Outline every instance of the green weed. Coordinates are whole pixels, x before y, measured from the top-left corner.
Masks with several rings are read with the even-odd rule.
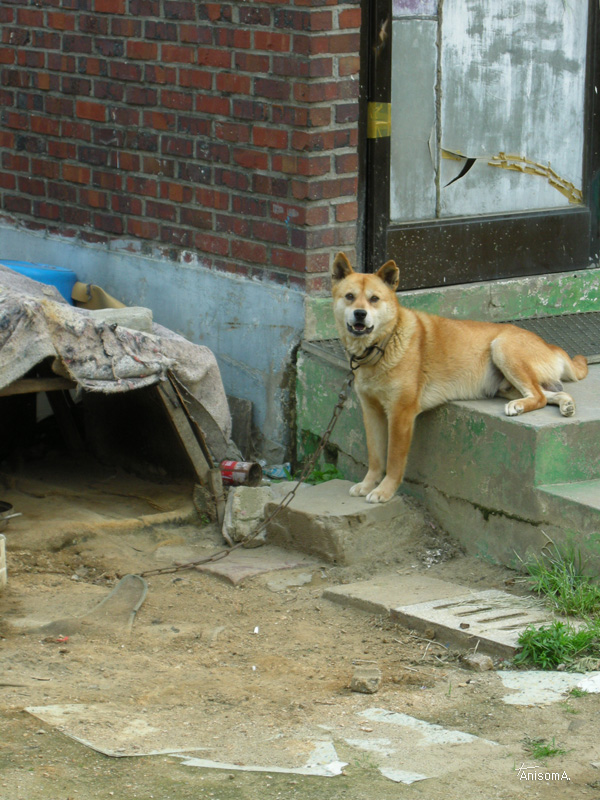
[[[554,737],[552,738],[552,742],[548,743],[545,739],[539,738],[535,738],[526,737],[523,741],[525,750],[536,760],[566,754],[566,750],[556,747]]]
[[[588,620],[582,628],[578,629],[567,623],[557,620],[548,625],[537,628],[531,625],[521,633],[518,640],[521,650],[513,659],[514,665],[529,665],[544,669],[553,669],[562,664],[569,667],[579,658],[586,656],[600,656],[600,621],[594,621]]]
[[[522,563],[529,576],[527,580],[532,591],[543,597],[560,613],[566,616],[588,616],[596,614],[600,611],[600,586],[583,573],[583,561],[580,553],[567,548],[562,548],[550,541],[542,550],[542,557],[535,557]]]
[[[335,479],[344,479],[343,475],[334,464],[326,463],[322,468],[318,467],[315,467],[305,480],[308,483],[313,485],[323,483]]]
[[[577,709],[570,705],[568,701],[563,701],[561,705],[565,713],[575,715],[579,714],[582,712],[578,709]]]
[[[590,693],[578,687],[572,687],[569,692],[569,696],[577,698],[586,696]]]

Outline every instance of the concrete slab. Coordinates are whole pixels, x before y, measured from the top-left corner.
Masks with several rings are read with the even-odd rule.
[[[292,553],[276,547],[263,547],[256,549],[239,549],[232,552],[227,557],[217,561],[197,566],[195,569],[222,577],[234,585],[240,584],[243,580],[263,574],[280,570],[296,569],[313,570],[317,569],[320,565],[317,561],[302,553]]]
[[[537,599],[520,597],[496,590],[476,591],[460,585],[419,575],[405,577],[390,575],[363,582],[329,588],[323,593],[325,598],[342,604],[362,608],[369,612],[390,616],[406,627],[420,631],[432,628],[436,634],[436,640],[445,645],[469,648],[477,645],[478,651],[509,658],[515,654],[519,635],[529,624],[548,624],[554,617]]]
[[[357,715],[372,722],[382,722],[386,724],[400,727],[417,734],[420,738],[419,745],[453,745],[480,741],[496,747],[498,743],[462,731],[445,728],[439,724],[431,723],[403,713],[380,708],[371,708],[361,712]]]
[[[545,705],[565,699],[566,693],[571,689],[579,685],[585,677],[583,673],[530,670],[517,672],[509,671],[503,671],[498,673],[503,686],[508,689],[512,690],[510,694],[504,696],[503,701],[510,705],[521,705],[526,706]]]
[[[270,772],[328,777],[339,775],[347,764],[339,760],[333,742],[323,737],[320,733],[310,733],[303,739],[282,734],[276,738],[264,731],[258,731],[257,742],[253,742],[252,756],[248,756],[248,738],[246,732],[228,731],[226,743],[220,747],[215,746],[215,736],[208,733],[206,723],[201,721],[202,715],[191,705],[175,724],[171,708],[145,709],[143,714],[113,703],[65,704],[27,707],[25,711],[45,723],[58,729],[64,734],[104,755],[115,758],[165,754],[172,754],[183,759],[182,765],[233,771]],[[203,750],[203,758],[190,755]]]
[[[466,587],[422,575],[401,576],[397,572],[387,573],[368,580],[327,588],[322,596],[331,601],[347,606],[355,607],[373,614],[389,615],[393,609],[405,605],[464,596]]]
[[[452,782],[452,773],[465,768],[465,764],[471,763],[502,764],[506,759],[506,748],[495,741],[482,738],[460,730],[452,729],[386,708],[371,707],[357,713],[357,717],[363,722],[368,723],[368,727],[360,727],[361,734],[350,737],[342,735],[345,743],[354,749],[368,753],[369,759],[382,775],[395,782],[408,785],[425,780],[443,776]]]
[[[287,548],[314,555],[327,561],[344,565],[373,560],[384,556],[401,545],[409,535],[421,527],[423,520],[421,514],[398,495],[386,504],[368,504],[364,498],[352,497],[349,493],[352,483],[348,481],[333,480],[302,490],[286,507],[282,508],[273,521],[267,527],[268,542]],[[266,505],[267,515],[276,508],[275,502]]]

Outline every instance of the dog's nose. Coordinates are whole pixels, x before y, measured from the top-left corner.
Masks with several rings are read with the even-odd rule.
[[[367,311],[363,309],[355,309],[354,313],[355,321],[360,322],[364,321],[367,315]]]

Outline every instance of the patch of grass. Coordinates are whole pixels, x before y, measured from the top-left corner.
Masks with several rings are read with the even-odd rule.
[[[577,659],[587,656],[600,656],[600,621],[588,620],[582,628],[578,629],[569,624],[556,619],[549,625],[537,628],[531,625],[520,634],[518,641],[521,649],[513,659],[514,665],[528,665],[550,670],[562,664],[569,668]]]
[[[569,696],[577,698],[586,696],[590,693],[578,687],[572,687],[569,692]]]
[[[554,736],[552,739],[551,744],[542,738],[533,738],[527,737],[523,740],[524,748],[533,759],[541,759],[566,754],[566,750],[556,746]]]
[[[314,485],[326,482],[335,479],[344,479],[343,474],[338,469],[336,465],[327,462],[323,467],[315,467],[307,477],[306,482]]]
[[[563,701],[561,705],[565,713],[570,714],[576,715],[581,713],[582,712],[578,709],[577,709],[570,705],[568,701]]]
[[[591,616],[600,613],[600,586],[591,578],[584,574],[581,553],[568,548],[562,548],[550,541],[542,550],[542,555],[523,562],[524,569],[529,573],[527,580],[532,591],[543,597],[560,613],[566,616]]]

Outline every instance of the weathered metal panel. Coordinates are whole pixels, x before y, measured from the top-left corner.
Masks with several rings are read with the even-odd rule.
[[[449,185],[465,166],[465,160],[441,159],[441,216],[455,216],[498,213],[568,206],[569,200],[556,185],[548,166],[557,174],[560,188],[571,194],[570,183],[579,191],[582,185],[584,129],[584,108],[588,7],[587,0],[522,0],[500,3],[495,0],[445,0],[443,8],[441,67],[442,146],[448,157],[452,152],[476,160],[465,175]],[[524,158],[538,165],[545,174],[518,171],[489,165],[492,157],[501,153],[519,156],[513,166],[531,168]]]
[[[436,210],[436,107],[435,92],[437,65],[437,22],[433,20],[405,19],[393,21],[392,117],[390,173],[390,219],[401,221],[434,218]]]
[[[392,12],[394,18],[422,16],[433,16],[437,15],[438,9],[438,0],[393,0],[392,5]]]
[[[569,208],[539,212],[478,216],[445,218],[436,225],[420,222],[387,228],[388,253],[395,257],[400,268],[400,290],[423,286],[446,285],[505,277],[509,266],[512,277],[578,269],[588,264],[590,217],[589,209],[583,206]]]

